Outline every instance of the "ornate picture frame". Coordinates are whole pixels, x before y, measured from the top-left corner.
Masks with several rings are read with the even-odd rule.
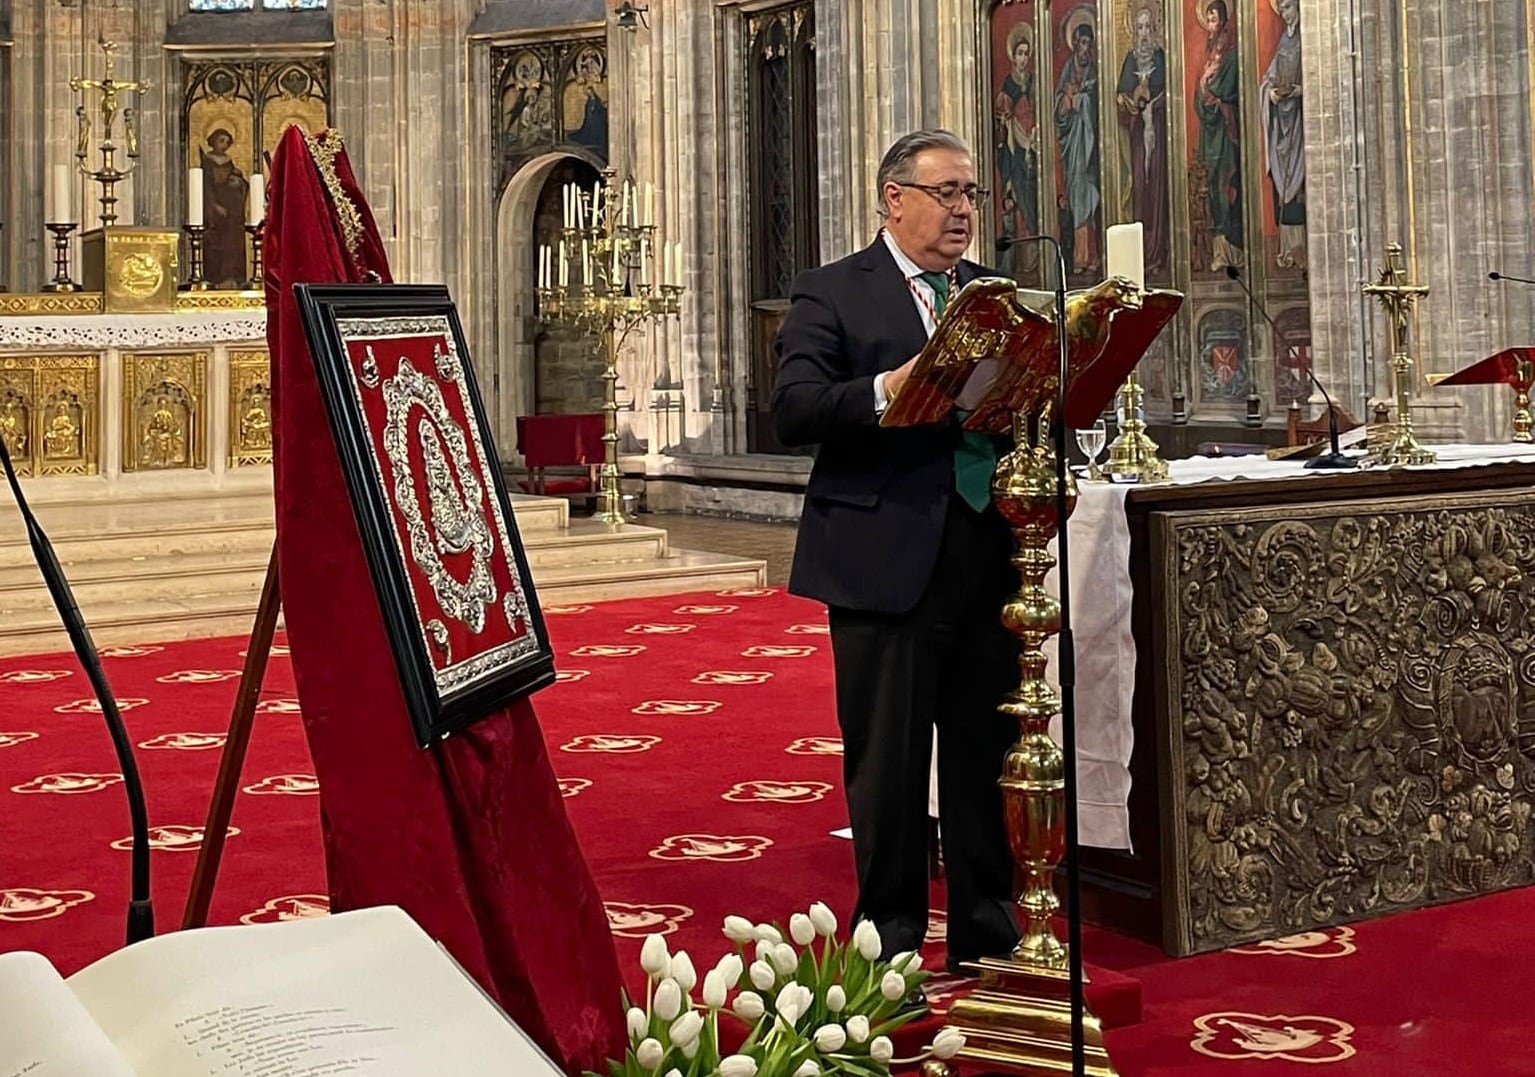
[[[424,747],[554,680],[554,660],[455,306],[443,285],[295,285],[295,294],[418,744]]]

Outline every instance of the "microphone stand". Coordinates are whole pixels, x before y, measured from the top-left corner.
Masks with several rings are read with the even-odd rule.
[[[1058,521],[1057,547],[1060,623],[1058,636],[1057,671],[1060,690],[1064,793],[1065,868],[1067,897],[1067,955],[1069,980],[1073,1077],[1084,1077],[1086,1070],[1084,1018],[1085,1009],[1080,892],[1077,759],[1075,721],[1075,648],[1071,620],[1067,487],[1067,435],[1065,418],[1069,367],[1069,344],[1067,336],[1066,287],[1067,272],[1063,249],[1057,238],[1046,233],[1023,237],[1000,237],[996,243],[999,250],[1027,242],[1047,243],[1054,251],[1056,264],[1055,315],[1059,351],[1058,380],[1051,423],[1055,454],[1055,495]]]
[[[1488,279],[1495,281],[1508,281],[1528,285],[1535,285],[1535,279],[1526,278],[1522,277],[1503,274],[1497,271],[1492,271],[1488,273]]]
[[[1354,469],[1358,467],[1357,461],[1343,454],[1340,448],[1336,412],[1332,399],[1308,364],[1304,368],[1310,381],[1322,394],[1327,408],[1330,443],[1330,452],[1310,459],[1303,466],[1308,469]],[[1228,266],[1224,269],[1227,277],[1237,283],[1250,302],[1273,331],[1279,340],[1287,340],[1280,328],[1251,290],[1235,267]],[[1295,366],[1303,367],[1296,359],[1294,346],[1286,341],[1286,350]]]
[[[150,867],[147,808],[140,776],[130,737],[101,665],[97,650],[76,604],[74,597],[48,538],[26,502],[4,438],[0,436],[0,460],[23,519],[33,553],[70,640],[102,708],[122,773],[132,824],[131,883],[125,942],[130,945],[155,935],[150,892]]]

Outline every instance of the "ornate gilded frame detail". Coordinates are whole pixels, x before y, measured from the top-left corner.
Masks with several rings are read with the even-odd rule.
[[[229,391],[227,421],[230,451],[229,462],[232,467],[272,463],[272,425],[270,359],[265,349],[246,350],[231,350],[229,354]]]
[[[124,472],[191,469],[207,467],[206,405],[209,352],[203,351],[176,353],[135,353],[122,355],[122,465]]]
[[[69,355],[13,356],[0,357],[0,430],[21,476],[93,475],[100,470],[100,359],[94,354]]]
[[[1205,951],[1535,883],[1535,493],[1501,491],[1309,505],[1153,514],[1154,592],[1162,733],[1165,939],[1176,954]]]

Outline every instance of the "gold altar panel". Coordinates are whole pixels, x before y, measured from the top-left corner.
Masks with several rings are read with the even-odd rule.
[[[208,352],[201,351],[184,353],[126,354],[122,357],[123,382],[122,395],[123,467],[124,472],[200,468],[207,466],[206,421],[205,408]]]
[[[32,456],[35,439],[35,418],[37,407],[36,360],[30,357],[0,357],[0,438],[4,439],[7,451],[19,475],[28,476],[33,475]]]
[[[74,355],[14,356],[0,357],[0,431],[20,476],[95,475],[99,469],[99,357],[91,354]]]
[[[50,355],[37,358],[37,379],[38,405],[35,418],[34,459],[38,475],[95,475],[99,469],[99,431],[100,399],[99,357],[95,355]]]
[[[1163,550],[1152,601],[1162,638],[1161,673],[1167,683],[1164,830],[1175,846],[1163,869],[1168,935],[1180,953],[1218,949],[1535,882],[1535,494],[1500,491],[1265,508],[1153,513],[1154,548]]]
[[[230,432],[230,465],[235,466],[272,463],[271,378],[269,356],[265,350],[235,350],[229,354],[230,376],[229,406],[227,427]]]

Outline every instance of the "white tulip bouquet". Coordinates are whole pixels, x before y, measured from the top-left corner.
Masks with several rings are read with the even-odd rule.
[[[964,1044],[961,1034],[946,1028],[915,1058],[896,1059],[890,1033],[923,1011],[901,1006],[926,977],[918,953],[903,953],[886,962],[878,960],[882,945],[877,929],[867,921],[859,923],[847,943],[836,941],[836,915],[819,901],[806,912],[790,916],[787,942],[779,926],[726,916],[722,931],[736,947],[703,975],[698,999],[699,974],[686,951],[670,954],[662,934],[647,936],[639,961],[648,977],[643,1008],[626,999],[629,1046],[622,1059],[609,1061],[609,1077],[807,1077],[842,1074],[858,1077],[886,1077],[891,1065],[952,1058]],[[720,1014],[732,1015],[746,1025],[746,1036],[734,1053],[721,1055]]]

